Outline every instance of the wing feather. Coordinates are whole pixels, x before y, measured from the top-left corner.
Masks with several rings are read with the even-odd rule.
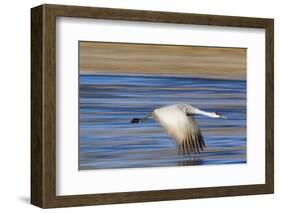
[[[171,138],[173,138],[177,146],[178,152],[182,154],[195,153],[200,153],[204,149],[205,145],[203,137],[201,132],[193,116],[184,114],[186,113],[180,108],[176,105],[167,107],[159,108],[153,111],[152,116],[155,120],[159,122],[160,124],[166,131]]]

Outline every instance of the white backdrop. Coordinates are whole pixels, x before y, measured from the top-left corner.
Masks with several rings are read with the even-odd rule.
[[[0,212],[18,210],[22,212],[37,212],[41,210],[28,204],[29,200],[30,183],[30,119],[30,11],[30,7],[43,3],[39,0],[21,1],[11,1],[2,2],[0,10],[2,28],[0,42],[1,46],[1,76],[0,81],[1,93],[1,142],[2,146],[0,150],[1,164],[0,197],[1,201]],[[98,211],[99,212],[111,212],[154,211],[170,212],[173,211],[194,211],[199,212],[208,211],[225,212],[250,211],[266,209],[270,209],[270,212],[278,212],[277,207],[280,206],[281,188],[278,179],[280,179],[280,164],[281,158],[279,154],[281,149],[278,143],[281,139],[280,134],[280,122],[281,118],[280,109],[280,94],[276,92],[275,99],[275,114],[276,118],[275,133],[276,142],[275,147],[275,160],[276,164],[275,169],[276,186],[274,195],[265,195],[191,200],[150,203],[116,205],[78,208],[68,208],[67,211],[73,212],[77,211],[88,212]],[[263,1],[248,1],[238,0],[234,1],[222,0],[195,0],[191,1],[173,0],[145,0],[139,1],[121,0],[117,1],[101,0],[85,2],[72,0],[50,1],[47,3],[68,4],[94,6],[169,11],[199,13],[206,13],[226,15],[234,15],[260,17],[275,17],[275,59],[281,58],[280,49],[280,42],[281,16],[278,1],[271,0]],[[275,66],[275,91],[280,91],[280,63],[276,59]],[[66,209],[49,210],[52,211],[64,212]]]

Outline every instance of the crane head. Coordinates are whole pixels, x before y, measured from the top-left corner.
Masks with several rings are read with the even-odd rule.
[[[227,117],[222,115],[221,113],[215,112],[214,113],[215,116],[214,117],[226,119]]]

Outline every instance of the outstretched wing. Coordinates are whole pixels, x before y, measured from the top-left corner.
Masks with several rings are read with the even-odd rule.
[[[171,106],[165,107],[154,110],[152,114],[153,118],[159,122],[161,126],[165,129],[169,136],[176,142],[179,153],[183,154],[194,153],[198,153],[203,150],[204,146],[205,146],[203,137],[201,132],[193,116],[189,115],[186,115],[186,113],[183,109],[181,105],[173,105]]]
[[[204,139],[200,130],[193,116],[187,116],[188,123],[187,125],[188,127],[186,131],[183,140],[182,138],[178,138],[174,136],[172,136],[175,140],[176,141],[179,153],[183,154],[187,154],[191,152],[194,153],[199,153],[204,149],[205,145]]]

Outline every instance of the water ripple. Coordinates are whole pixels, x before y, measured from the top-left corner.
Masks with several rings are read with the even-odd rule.
[[[80,75],[80,148],[79,163],[80,169],[98,169],[144,167],[201,165],[216,164],[246,163],[246,80],[230,80],[199,78],[156,76],[112,75]],[[196,118],[205,138],[207,149],[199,155],[182,156],[178,155],[173,142],[155,121],[149,121],[140,125],[130,125],[131,118],[144,116],[155,108],[175,103],[188,103],[207,111],[217,111],[225,115],[228,119],[221,120],[200,116]]]

